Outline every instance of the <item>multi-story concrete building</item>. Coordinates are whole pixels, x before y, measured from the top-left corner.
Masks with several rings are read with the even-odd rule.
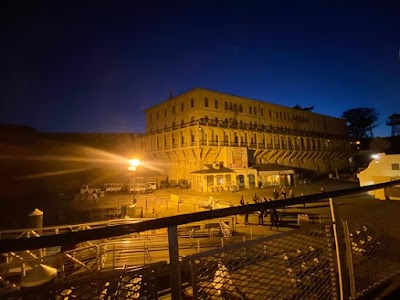
[[[344,120],[307,111],[204,89],[196,88],[145,110],[146,118],[146,132],[140,142],[140,147],[146,158],[159,163],[158,169],[170,179],[184,178],[192,181],[192,187],[198,190],[212,190],[229,186],[247,186],[255,184],[271,184],[275,179],[262,178],[253,165],[283,165],[287,168],[279,167],[275,175],[279,176],[282,169],[299,168],[314,170],[318,173],[328,172],[346,167],[350,153],[349,143],[346,137],[346,129]]]

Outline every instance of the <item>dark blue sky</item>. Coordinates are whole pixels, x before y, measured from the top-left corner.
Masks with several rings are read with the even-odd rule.
[[[390,128],[384,123],[392,113],[400,113],[400,1],[186,1],[19,1],[1,2],[1,38],[0,122],[29,125],[41,131],[91,132],[144,132],[144,109],[167,99],[170,92],[176,95],[196,87],[200,87],[289,106],[314,106],[315,112],[338,117],[347,109],[359,107],[374,107],[380,115],[379,126],[374,132],[376,136],[390,136]]]

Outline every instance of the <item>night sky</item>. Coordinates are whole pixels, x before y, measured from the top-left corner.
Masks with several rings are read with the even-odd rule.
[[[144,132],[144,109],[166,100],[169,94],[177,95],[196,87],[200,87],[254,99],[290,106],[314,106],[314,112],[340,117],[346,109],[361,107],[374,107],[380,115],[379,126],[374,132],[375,136],[390,136],[390,128],[385,123],[392,113],[400,113],[400,1],[204,1],[133,1],[18,1],[1,2],[0,123],[28,125],[41,131],[66,132]]]

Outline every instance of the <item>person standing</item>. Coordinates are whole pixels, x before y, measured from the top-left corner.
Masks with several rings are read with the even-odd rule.
[[[245,217],[245,222],[244,220],[245,225],[248,225],[249,224],[248,220],[249,216],[249,214],[246,210]],[[245,204],[249,204],[249,202],[248,202]]]
[[[270,225],[271,230],[274,225],[278,231],[279,220],[279,216],[278,212],[276,208],[271,208]]]
[[[258,216],[259,225],[262,226],[264,225],[264,219],[263,221],[264,216],[264,212],[263,211],[259,211],[257,212]]]
[[[266,219],[267,216],[269,212],[270,214],[270,209],[266,209],[264,212],[264,216]],[[268,198],[264,197],[263,198],[264,203],[270,202],[272,200],[270,199],[266,199]]]
[[[279,194],[275,188],[273,191],[273,200],[278,200],[279,198]]]
[[[240,199],[240,205],[245,205],[244,196],[242,195]]]
[[[284,200],[286,199],[286,189],[283,187],[281,190],[281,199]]]
[[[258,203],[259,202],[259,198],[257,194],[255,193],[253,197],[253,199],[254,203]]]

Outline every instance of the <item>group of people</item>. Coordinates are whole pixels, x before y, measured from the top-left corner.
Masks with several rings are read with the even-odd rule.
[[[279,214],[276,208],[275,207],[273,208],[262,211],[258,211],[257,213],[259,222],[259,225],[263,226],[264,224],[264,218],[268,216],[269,213],[270,215],[270,225],[271,229],[274,225],[278,230],[279,222]],[[261,201],[261,199],[256,193],[253,197],[254,204],[255,203],[259,203],[272,201],[272,199],[267,199],[265,196]],[[249,224],[248,220],[249,216],[249,212],[245,212],[245,225]],[[245,203],[244,196],[242,195],[240,200],[240,204],[242,205],[249,204],[249,202]]]
[[[265,197],[261,198],[255,193],[253,197],[253,203],[260,203],[272,201],[283,200],[293,198],[295,198],[294,190],[290,189],[287,195],[286,187],[282,187],[279,193],[277,189],[273,189],[272,197],[268,199]],[[270,213],[270,225],[271,229],[274,225],[278,230],[279,220],[280,220],[279,213],[276,208],[272,208],[264,211],[258,211],[257,213],[258,215],[259,225],[264,225],[264,220]],[[245,202],[243,194],[240,199],[240,204],[242,205],[249,204],[249,202]],[[247,226],[248,222],[249,213],[245,213],[245,223]],[[319,192],[324,193],[325,191],[322,186]],[[304,201],[303,205],[304,209],[306,207],[306,203]],[[299,196],[305,196],[302,192]],[[282,207],[285,208],[285,206]]]

